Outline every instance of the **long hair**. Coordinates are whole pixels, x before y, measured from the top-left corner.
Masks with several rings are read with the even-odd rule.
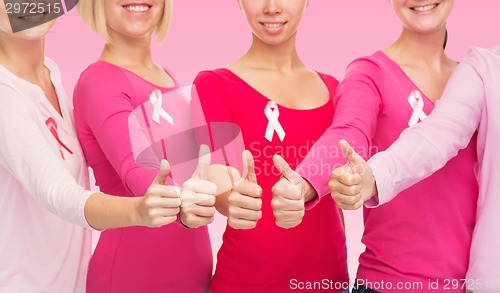
[[[443,49],[446,49],[447,44],[448,40],[448,32],[446,28],[445,33],[444,41],[443,45]]]

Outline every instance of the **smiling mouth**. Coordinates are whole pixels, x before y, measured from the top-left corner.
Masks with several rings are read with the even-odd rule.
[[[41,21],[47,13],[41,13],[39,14],[33,14],[21,16],[18,16],[18,19],[22,19],[21,20],[33,23],[37,23]]]
[[[438,3],[433,3],[435,4],[430,4],[425,6],[413,7],[410,8],[411,10],[419,12],[426,12],[431,10],[435,8],[440,4]]]
[[[266,27],[266,28],[273,29],[278,29],[285,25],[288,22],[284,22],[276,23],[277,22],[270,23],[266,22],[262,22],[260,23]]]
[[[152,6],[151,5],[141,4],[131,4],[122,6],[124,8],[129,11],[134,12],[146,12],[150,10]]]

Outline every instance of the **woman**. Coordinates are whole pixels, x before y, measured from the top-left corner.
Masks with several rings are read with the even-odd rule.
[[[91,251],[91,228],[102,229],[136,225],[157,227],[171,223],[176,219],[180,204],[178,188],[163,186],[169,173],[166,161],[158,175],[143,197],[133,199],[107,195],[89,190],[87,167],[74,128],[71,112],[67,104],[59,70],[54,62],[44,56],[44,40],[55,21],[44,22],[49,15],[28,15],[10,14],[16,23],[10,23],[3,0],[0,3],[0,207],[0,236],[0,292],[85,292],[85,279]],[[32,27],[17,33],[12,32],[11,24]]]
[[[340,85],[334,102],[336,107],[333,124],[316,144],[298,169],[301,176],[311,183],[318,195],[317,201],[330,191],[328,185],[330,173],[324,173],[320,176],[310,173],[308,166],[323,166],[326,158],[315,156],[317,149],[328,146],[336,146],[341,138],[346,138],[365,157],[369,157],[371,153],[384,150],[395,141],[403,130],[417,123],[431,112],[457,62],[447,57],[444,51],[443,40],[446,45],[446,21],[454,4],[454,0],[442,0],[428,5],[419,1],[391,0],[392,7],[404,26],[400,37],[390,46],[369,56],[356,59],[347,69],[344,81]],[[360,255],[357,276],[359,286],[353,292],[389,292],[405,290],[416,292],[437,292],[430,284],[438,283],[440,292],[446,292],[445,283],[464,278],[467,270],[472,233],[474,227],[477,196],[477,185],[473,167],[476,162],[475,137],[472,143],[442,169],[427,179],[402,193],[398,199],[378,209],[364,209],[365,230],[362,240],[367,249]],[[330,166],[342,166],[346,160],[340,156],[327,159]],[[339,207],[352,203],[350,198],[347,202],[337,202]],[[431,198],[434,202],[433,206],[428,204]],[[458,292],[460,288],[448,288]]]
[[[134,140],[132,128],[129,128],[129,118],[133,116],[134,110],[149,102],[152,95],[156,99],[178,88],[178,84],[166,70],[152,61],[150,48],[152,36],[156,33],[161,40],[166,36],[172,11],[172,1],[157,0],[138,3],[127,3],[117,0],[85,0],[79,2],[79,11],[84,21],[107,41],[99,61],[92,64],[82,73],[74,91],[74,113],[77,132],[89,165],[93,168],[97,184],[102,191],[120,193],[132,197],[142,194],[156,171],[145,166],[136,159],[133,147]],[[94,254],[90,262],[87,283],[87,292],[206,292],[212,271],[212,258],[210,242],[207,227],[202,227],[213,220],[215,198],[211,196],[207,202],[182,206],[180,218],[184,225],[199,229],[189,229],[180,225],[172,225],[159,229],[126,228],[103,231]],[[197,191],[214,195],[215,186],[210,183],[207,188]],[[204,184],[190,184],[195,190]]]
[[[255,162],[250,153],[246,151],[247,170],[243,181],[238,181],[230,191],[217,196],[217,210],[228,217],[228,225],[224,234],[222,247],[219,251],[216,271],[211,283],[211,290],[216,293],[235,292],[288,292],[305,287],[307,281],[332,280],[326,286],[336,293],[347,287],[348,279],[344,230],[339,212],[332,199],[326,199],[306,215],[301,224],[288,217],[289,214],[304,214],[304,199],[273,198],[271,190],[282,174],[293,181],[293,176],[286,167],[287,162],[294,167],[303,159],[297,149],[306,148],[314,143],[331,123],[333,111],[331,100],[338,83],[333,77],[313,71],[303,64],[296,51],[296,34],[308,0],[258,0],[240,0],[239,4],[252,31],[252,45],[246,54],[226,67],[199,73],[194,83],[207,121],[211,126],[221,122],[237,124],[241,130],[246,149],[255,155]],[[316,285],[311,291],[322,291]],[[277,225],[288,228],[298,226],[293,229],[282,229]],[[280,154],[273,161],[273,153]],[[280,172],[274,171],[275,162]]]
[[[479,200],[476,225],[473,234],[467,280],[462,280],[457,284],[471,292],[497,292],[500,288],[500,280],[497,267],[500,257],[497,250],[500,244],[500,238],[495,231],[498,220],[499,197],[500,187],[497,180],[499,172],[500,161],[496,153],[499,137],[500,121],[498,115],[493,114],[500,106],[500,45],[490,49],[473,48],[453,73],[442,96],[431,114],[421,123],[404,131],[400,137],[385,151],[379,153],[370,159],[369,164],[354,154],[351,161],[364,167],[367,172],[361,177],[347,173],[339,173],[332,185],[336,189],[331,193],[353,196],[345,186],[344,182],[357,180],[358,189],[379,191],[377,198],[366,203],[375,206],[384,204],[392,200],[396,194],[435,172],[467,145],[477,130],[478,134],[477,144],[479,167]],[[363,198],[368,201],[373,196],[373,192],[363,192]],[[377,187],[374,186],[374,177],[377,181]],[[433,204],[435,200],[429,200],[429,205]]]

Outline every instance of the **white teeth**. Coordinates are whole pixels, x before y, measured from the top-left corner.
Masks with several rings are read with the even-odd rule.
[[[438,4],[429,4],[431,5],[427,5],[422,7],[413,7],[412,9],[416,11],[423,12],[429,11],[436,7],[437,7]]]
[[[275,29],[280,27],[283,26],[283,23],[264,23],[264,25],[268,28]]]
[[[150,8],[149,6],[145,5],[129,5],[124,7],[125,8],[130,11],[137,12],[145,12],[149,10]]]

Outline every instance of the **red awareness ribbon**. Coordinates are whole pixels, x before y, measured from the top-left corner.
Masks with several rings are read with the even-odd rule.
[[[73,153],[60,139],[58,135],[57,128],[57,124],[55,120],[51,117],[46,120],[46,126],[47,126],[49,130],[57,141],[59,145],[59,150],[62,158],[63,158],[64,161],[65,159],[63,152],[63,148],[68,152],[71,154],[73,154]]]

